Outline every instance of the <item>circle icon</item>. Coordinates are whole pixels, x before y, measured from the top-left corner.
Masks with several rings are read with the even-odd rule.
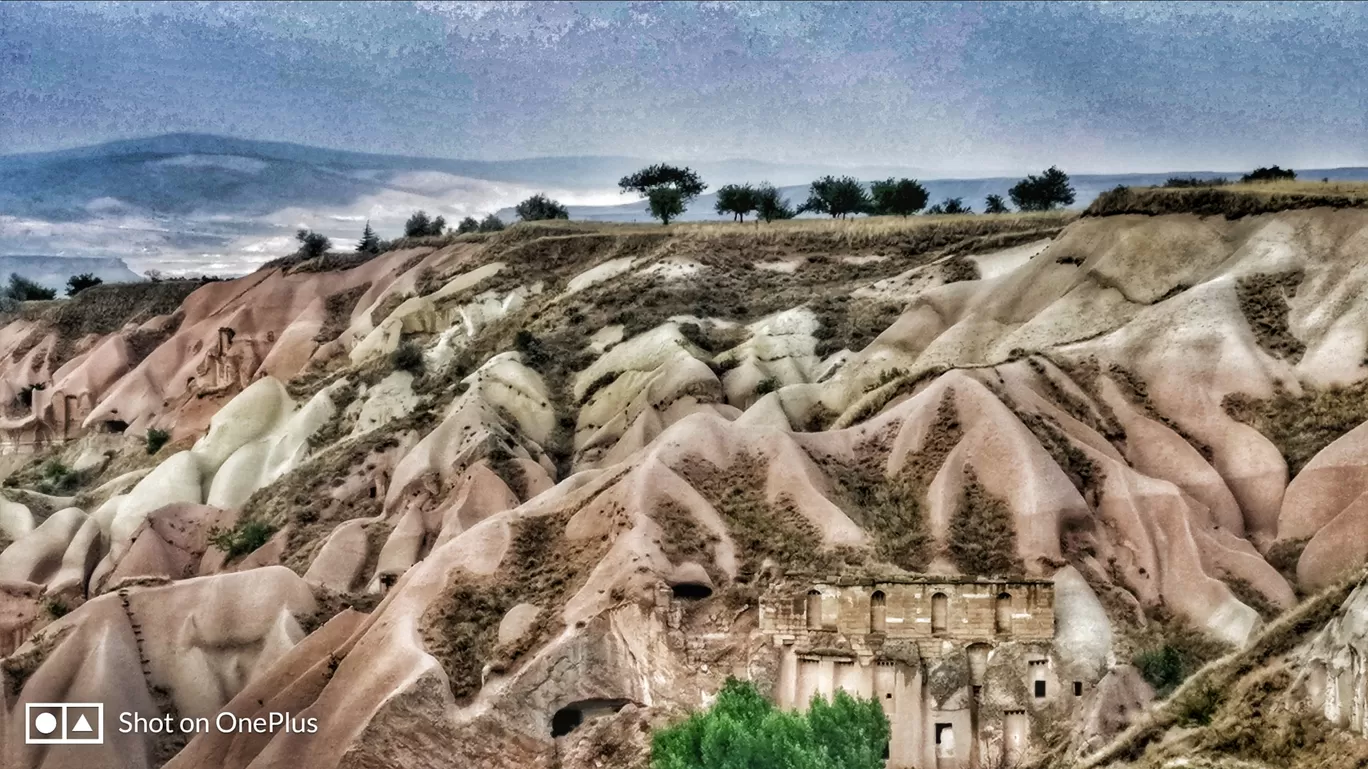
[[[57,729],[57,719],[52,713],[44,712],[36,716],[34,720],[34,727],[41,733],[46,735],[51,734]]]

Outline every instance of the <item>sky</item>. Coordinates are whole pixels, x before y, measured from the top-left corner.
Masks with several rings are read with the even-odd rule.
[[[1273,163],[1300,168],[1368,164],[1368,3],[931,3],[288,3],[74,3],[0,3],[0,153],[41,151],[172,132],[203,132],[370,152],[494,160],[541,156],[594,155],[902,165],[944,175],[1011,174],[1057,164],[1075,173],[1249,168]]]

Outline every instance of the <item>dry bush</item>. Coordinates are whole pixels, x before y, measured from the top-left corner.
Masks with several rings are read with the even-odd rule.
[[[1305,345],[1292,335],[1288,322],[1289,305],[1287,300],[1295,295],[1304,277],[1301,268],[1277,273],[1260,273],[1239,278],[1236,286],[1239,305],[1260,347],[1270,354],[1296,362],[1300,360],[1305,351]]]
[[[1229,219],[1273,212],[1321,207],[1342,208],[1368,208],[1368,183],[1354,182],[1325,183],[1286,181],[1276,182],[1242,183],[1211,187],[1119,187],[1101,194],[1084,212],[1083,216],[1103,216],[1125,214],[1159,215],[1187,213],[1205,216],[1223,216]]]
[[[1223,408],[1232,418],[1250,425],[1270,440],[1279,450],[1287,462],[1290,474],[1294,476],[1318,453],[1336,439],[1368,420],[1368,382],[1361,382],[1343,387],[1332,387],[1324,390],[1306,389],[1299,395],[1283,389],[1277,390],[1271,398],[1260,400],[1238,393],[1229,394],[1223,400]]]

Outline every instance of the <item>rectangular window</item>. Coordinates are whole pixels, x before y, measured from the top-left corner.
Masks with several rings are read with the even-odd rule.
[[[1074,693],[1075,696],[1082,696],[1083,690],[1083,685],[1081,681],[1076,681],[1073,683]]]
[[[1037,698],[1044,698],[1046,695],[1046,682],[1042,680],[1038,680],[1034,682],[1034,696]]]

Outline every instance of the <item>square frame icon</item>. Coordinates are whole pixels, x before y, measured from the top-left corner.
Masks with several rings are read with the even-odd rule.
[[[103,703],[25,703],[25,743],[31,745],[103,745],[104,711]],[[45,731],[39,728],[38,719],[45,715],[52,717],[47,722],[51,727]],[[76,731],[83,718],[86,728]]]

